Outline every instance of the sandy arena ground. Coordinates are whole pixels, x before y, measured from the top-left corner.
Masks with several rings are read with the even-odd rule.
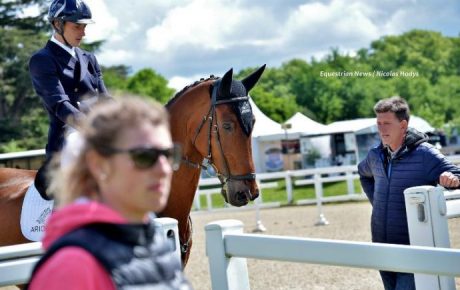
[[[296,206],[261,210],[260,217],[263,224],[267,229],[266,234],[359,241],[370,241],[370,218],[371,208],[368,202],[323,205],[323,213],[330,224],[326,226],[317,226],[313,225],[318,221],[318,211],[316,206]],[[384,290],[377,270],[372,270],[331,266],[248,259],[248,267],[251,290],[263,290],[267,289],[286,290],[302,289],[315,290],[336,290],[340,289],[355,290]],[[248,233],[256,228],[256,217],[254,209],[243,211],[219,212],[198,212],[191,214],[194,222],[194,243],[190,260],[186,270],[187,276],[196,290],[204,290],[211,289],[208,266],[208,261],[205,254],[204,227],[208,222],[224,219],[234,219],[241,220],[245,226],[244,231]],[[460,244],[459,232],[460,222],[458,219],[449,221],[452,247],[458,248]],[[458,279],[456,287],[460,286]]]
[[[263,224],[267,229],[266,234],[359,241],[370,241],[370,216],[371,208],[368,202],[332,204],[323,206],[323,213],[330,224],[326,226],[317,226],[313,225],[318,221],[318,211],[316,206],[297,206],[278,208],[264,209],[260,210],[260,217]],[[312,290],[343,290],[383,290],[378,271],[374,270],[307,264],[248,259],[249,278],[252,290],[264,290],[268,289],[283,290],[307,289]],[[185,271],[187,276],[196,290],[210,290],[211,286],[208,265],[208,260],[205,254],[205,240],[204,227],[208,222],[224,219],[235,219],[243,221],[247,234],[256,228],[256,217],[255,210],[233,210],[206,212],[196,212],[192,213],[194,228],[193,238],[194,242],[190,259]],[[460,219],[449,221],[452,248],[460,248]],[[5,287],[0,289],[5,290],[17,289],[14,287]],[[456,287],[460,286],[458,278]]]

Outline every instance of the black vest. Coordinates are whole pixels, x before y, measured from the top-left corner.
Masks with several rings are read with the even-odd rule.
[[[32,273],[32,277],[44,262],[60,249],[67,246],[77,246],[83,248],[97,259],[110,274],[117,289],[152,289],[178,289],[185,290],[192,289],[183,274],[180,259],[174,254],[171,244],[160,233],[155,231],[153,225],[137,224],[92,224],[76,230],[62,237],[53,243],[36,265]]]

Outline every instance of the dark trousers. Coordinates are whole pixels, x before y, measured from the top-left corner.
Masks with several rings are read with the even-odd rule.
[[[380,271],[380,273],[384,286],[385,290],[416,290],[415,285],[414,275],[411,273],[387,272],[389,271]]]

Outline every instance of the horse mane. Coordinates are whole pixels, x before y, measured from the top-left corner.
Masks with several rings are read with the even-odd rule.
[[[200,80],[196,81],[193,83],[184,87],[183,89],[178,92],[166,103],[165,107],[167,108],[173,104],[186,92],[190,89],[202,83],[206,82],[210,80],[216,80],[220,78],[213,75],[211,75],[207,78],[201,78]]]

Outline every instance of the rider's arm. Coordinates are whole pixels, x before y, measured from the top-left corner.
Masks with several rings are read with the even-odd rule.
[[[96,57],[92,54],[91,53],[90,61],[93,63],[97,79],[97,87],[99,94],[99,96],[104,97],[110,97],[110,96],[105,86],[102,75],[101,69],[97,61]]]

